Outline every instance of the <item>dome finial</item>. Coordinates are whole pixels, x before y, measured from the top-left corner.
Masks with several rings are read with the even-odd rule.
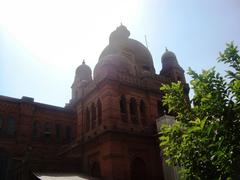
[[[165,46],[165,51],[168,52],[168,48],[166,47]]]
[[[83,59],[82,64],[85,64],[85,59]]]

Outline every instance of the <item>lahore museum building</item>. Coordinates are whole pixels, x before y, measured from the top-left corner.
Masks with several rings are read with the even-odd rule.
[[[84,61],[76,70],[72,86],[72,98],[64,108],[36,102],[32,98],[24,96],[20,99],[0,95],[0,180],[16,180],[41,179],[45,176],[55,174],[57,178],[65,175],[66,179],[71,179],[69,174],[75,175],[81,174],[83,179],[125,180],[164,180],[163,165],[156,127],[156,119],[165,114],[165,109],[162,104],[162,94],[160,90],[161,84],[181,81],[187,96],[189,88],[185,80],[184,71],[179,64],[174,53],[168,50],[161,56],[162,68],[159,74],[155,72],[152,56],[147,48],[140,42],[129,38],[130,33],[125,26],[121,25],[109,35],[109,43],[103,50],[93,71]]]

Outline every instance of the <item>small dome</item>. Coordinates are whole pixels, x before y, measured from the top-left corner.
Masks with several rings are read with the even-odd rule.
[[[172,52],[170,51],[168,51],[167,47],[166,50],[164,54],[163,54],[161,59],[162,63],[162,67],[165,68],[173,67],[175,66],[179,66],[178,63],[176,55]]]
[[[164,54],[162,56],[162,60],[166,59],[170,59],[171,58],[176,59],[176,55],[171,51],[169,51],[166,47],[166,50]]]
[[[82,64],[79,66],[78,67],[76,70],[76,73],[83,71],[91,71],[91,68],[87,65],[85,64],[85,60],[83,60]]]
[[[130,34],[130,33],[126,27],[121,24],[120,26],[116,28],[116,30],[111,33],[109,39],[109,43],[114,43],[120,41],[127,40],[129,38]]]
[[[76,72],[75,79],[80,80],[86,80],[88,81],[92,79],[91,76],[92,72],[90,67],[87,65],[86,66],[84,59],[82,63],[76,70]]]

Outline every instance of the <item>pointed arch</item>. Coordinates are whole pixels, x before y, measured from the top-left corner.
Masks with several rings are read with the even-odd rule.
[[[92,103],[91,108],[91,122],[92,128],[93,130],[96,126],[96,107],[94,103]]]
[[[1,147],[0,150],[0,177],[1,179],[5,179],[5,178],[5,177],[9,177],[10,178],[6,178],[7,179],[11,179],[10,177],[13,177],[11,175],[13,174],[9,173],[9,162],[12,162],[12,159],[9,152],[5,150],[6,149]],[[10,172],[12,172],[11,170]]]
[[[127,104],[126,99],[124,95],[123,94],[120,98],[120,102],[119,103],[120,107],[121,119],[123,122],[127,122],[128,117],[127,114]]]
[[[32,125],[32,137],[35,138],[39,137],[40,135],[40,123],[38,121],[34,121]]]
[[[140,102],[140,116],[142,124],[145,125],[146,123],[146,106],[144,101],[142,99]]]
[[[61,142],[62,131],[62,127],[60,123],[59,125],[58,122],[55,126],[56,134],[56,140],[57,142]]]
[[[123,113],[127,113],[126,100],[125,96],[123,94],[120,99],[120,112]]]
[[[72,129],[69,125],[65,127],[65,134],[66,142],[68,143],[72,141]]]
[[[87,106],[85,113],[85,118],[86,116],[85,121],[86,119],[85,123],[86,121],[86,127],[85,125],[86,131],[87,132],[88,132],[90,128],[90,112]]]
[[[92,164],[91,169],[91,176],[98,178],[101,178],[101,171],[99,162],[96,161]]]
[[[3,128],[3,118],[1,114],[0,115],[0,134]]]
[[[98,125],[101,125],[102,121],[102,104],[100,100],[101,99],[98,99],[97,104],[97,114],[98,118],[97,116],[98,121]]]
[[[51,137],[52,131],[51,130],[51,126],[49,122],[45,122],[44,125],[44,135],[46,139],[50,139]]]
[[[14,136],[16,133],[16,121],[14,117],[10,116],[9,118],[8,116],[7,123],[7,127],[6,131],[7,135],[12,136]]]
[[[145,180],[147,179],[146,164],[142,159],[137,157],[137,158],[134,159],[131,163],[131,179],[134,180]]]
[[[138,122],[138,116],[137,107],[137,103],[136,99],[132,97],[130,100],[130,104],[129,104],[131,119],[132,123],[137,124]]]

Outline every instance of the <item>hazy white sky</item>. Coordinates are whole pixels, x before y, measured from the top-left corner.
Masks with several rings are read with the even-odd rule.
[[[82,63],[82,59],[85,59],[87,64],[93,69],[101,52],[108,43],[109,34],[122,22],[128,28],[131,33],[131,37],[145,44],[144,36],[147,35],[149,49],[153,56],[156,72],[159,73],[161,66],[161,56],[166,46],[177,55],[180,65],[185,69],[191,67],[199,72],[202,68],[209,68],[216,65],[216,60],[219,52],[225,48],[225,43],[233,40],[238,45],[240,45],[240,27],[239,23],[240,15],[240,0],[180,0],[123,0],[119,1],[107,0],[61,0],[43,0],[39,1],[35,0],[0,0],[0,94],[2,95],[20,98],[26,96],[34,97],[36,101],[54,105],[62,106],[70,100],[71,96],[71,87],[74,77],[75,69]],[[217,65],[218,70],[223,72],[224,66]]]

